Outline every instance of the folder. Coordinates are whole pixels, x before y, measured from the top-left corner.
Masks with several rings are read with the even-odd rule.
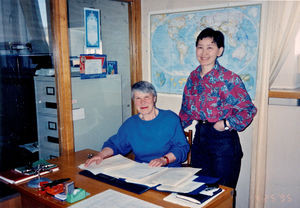
[[[115,178],[101,173],[95,175],[89,171],[85,170],[81,171],[80,170],[79,174],[89,177],[102,182],[118,187],[137,194],[141,194],[145,192],[151,188],[151,187],[144,185],[127,182],[124,180]]]

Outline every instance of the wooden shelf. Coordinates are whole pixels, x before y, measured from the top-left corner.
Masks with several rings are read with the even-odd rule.
[[[272,98],[281,98],[296,99],[300,99],[300,88],[295,88],[297,89],[277,89],[269,90],[269,97]]]

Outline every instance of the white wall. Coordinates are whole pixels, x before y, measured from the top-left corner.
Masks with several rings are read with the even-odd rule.
[[[268,126],[268,140],[267,163],[266,183],[265,208],[294,208],[299,207],[300,201],[300,167],[299,163],[300,157],[300,130],[299,126],[300,120],[300,106],[269,105]]]
[[[142,55],[143,79],[151,81],[150,72],[150,61],[149,31],[149,13],[163,11],[181,11],[200,9],[204,9],[220,7],[224,7],[234,5],[244,5],[242,4],[232,3],[229,1],[210,1],[188,0],[183,1],[181,0],[142,0]],[[248,207],[249,201],[249,197],[251,164],[252,138],[253,129],[251,125],[243,132],[239,134],[244,154],[239,181],[237,187],[237,208],[243,208]],[[179,114],[181,103],[182,96],[180,95],[158,94],[158,98],[157,107],[164,109],[170,109]],[[191,129],[195,129],[192,125]]]

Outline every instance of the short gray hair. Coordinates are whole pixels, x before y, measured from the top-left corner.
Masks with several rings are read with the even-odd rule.
[[[134,99],[134,94],[137,90],[138,91],[145,93],[150,93],[155,97],[157,97],[157,93],[154,87],[150,82],[144,81],[141,81],[134,83],[131,89],[131,98]]]

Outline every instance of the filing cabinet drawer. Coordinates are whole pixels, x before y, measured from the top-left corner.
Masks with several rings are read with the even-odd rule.
[[[48,149],[47,147],[42,146],[42,148],[40,148],[39,155],[39,157],[45,159],[45,160],[52,159],[55,157],[58,157],[59,156],[59,152],[58,148],[57,150]]]
[[[58,113],[57,112],[56,91],[54,79],[54,77],[44,77],[48,79],[47,80],[43,80],[40,78],[35,78],[35,87],[36,103],[37,111],[41,113],[46,113],[55,115]]]
[[[57,143],[52,141],[55,139],[56,137],[58,142],[58,128],[57,117],[42,115],[41,114],[38,118],[38,136],[40,137],[45,136],[46,138],[39,141],[43,143],[45,142],[49,142],[48,140],[50,140],[51,143]],[[48,136],[50,138],[48,139],[47,138]]]

